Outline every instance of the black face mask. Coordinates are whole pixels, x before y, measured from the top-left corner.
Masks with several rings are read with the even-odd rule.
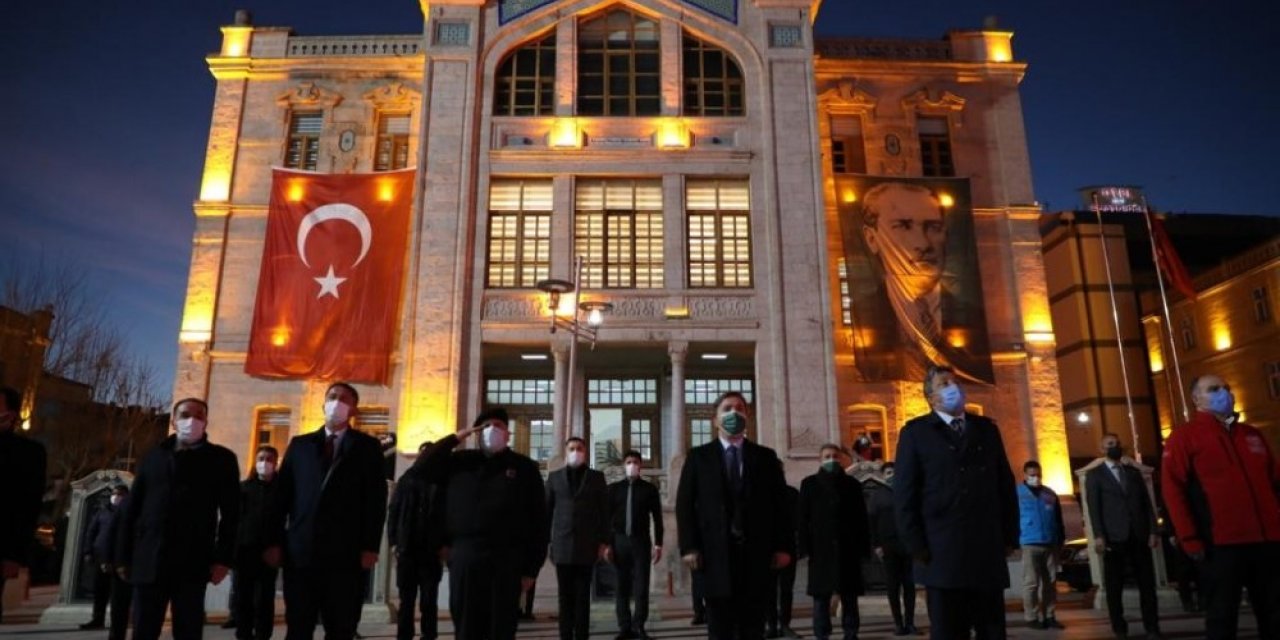
[[[1114,461],[1121,460],[1123,452],[1121,447],[1117,446],[1107,447],[1106,453],[1106,457]]]

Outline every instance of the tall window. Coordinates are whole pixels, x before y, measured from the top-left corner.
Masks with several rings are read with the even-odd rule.
[[[592,116],[638,116],[659,114],[661,101],[659,27],[655,20],[621,9],[580,22],[578,33],[578,114]]]
[[[663,286],[663,252],[662,189],[660,180],[582,180],[577,183],[575,205],[575,253],[584,259],[583,286],[591,288],[659,288]]]
[[[860,117],[855,115],[848,116],[831,116],[832,171],[839,174],[850,173],[866,173],[866,158]]]
[[[946,117],[918,117],[917,122],[923,176],[929,177],[950,177],[955,175],[955,171],[952,154],[952,149]]]
[[[283,456],[289,438],[291,410],[283,408],[258,408],[256,412],[254,434],[252,446],[251,458],[256,459],[257,450],[261,447],[268,445],[277,449],[279,455]]]
[[[1197,345],[1194,324],[1190,317],[1183,317],[1180,322],[1180,331],[1183,345],[1186,350],[1194,349]]]
[[[387,113],[379,115],[378,122],[378,134],[374,167],[375,171],[382,171],[400,169],[408,167],[410,128],[411,116],[407,113]]]
[[[712,418],[694,418],[690,420],[690,448],[702,445],[711,441],[713,433],[713,422]]]
[[[529,43],[508,54],[499,66],[497,72],[493,113],[500,116],[531,116],[552,115],[554,107],[554,87],[556,60],[555,33],[539,40]]]
[[[494,180],[490,187],[488,264],[486,283],[489,288],[533,287],[539,280],[549,278],[552,198],[552,183],[548,180]]]
[[[752,287],[749,191],[749,185],[747,180],[688,180],[686,194],[688,234],[688,266],[690,287]]]
[[[323,113],[318,112],[294,112],[291,116],[289,128],[289,136],[285,158],[285,167],[294,169],[315,170],[317,166],[319,150],[319,142],[323,124]]]
[[[1270,399],[1280,399],[1280,362],[1270,362],[1265,365],[1267,370],[1269,390]]]
[[[592,405],[616,405],[657,404],[657,381],[653,379],[589,379],[587,389],[588,403]]]
[[[554,424],[552,419],[542,418],[529,419],[529,443],[527,456],[542,464],[550,460],[556,447],[554,439]]]
[[[486,383],[485,402],[492,405],[552,405],[554,392],[554,381],[550,379],[488,379]]]
[[[851,302],[849,278],[847,264],[844,257],[839,257],[837,265],[840,296],[840,301],[841,317],[843,325],[848,326],[852,325]]]
[[[1254,309],[1255,320],[1259,323],[1264,323],[1271,319],[1271,313],[1269,295],[1267,287],[1263,286],[1252,289],[1252,297]]]
[[[683,40],[684,114],[688,116],[740,116],[744,114],[743,79],[740,68],[730,55],[722,49],[685,33]]]

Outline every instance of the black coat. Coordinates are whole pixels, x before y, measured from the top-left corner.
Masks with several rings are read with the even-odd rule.
[[[1126,542],[1132,537],[1145,543],[1148,537],[1156,533],[1156,518],[1143,476],[1139,470],[1127,465],[1120,465],[1125,481],[1123,488],[1105,462],[1086,474],[1087,499],[1090,518],[1094,537],[1104,536],[1108,542]]]
[[[292,438],[279,469],[266,540],[268,547],[284,543],[287,566],[302,567],[320,565],[332,568],[359,568],[362,552],[377,553],[380,549],[387,504],[387,488],[380,445],[374,437],[349,427],[338,443],[328,473],[324,472],[324,446],[326,435],[324,428]]]
[[[724,459],[723,444],[717,439],[691,450],[684,464],[678,488],[676,510],[680,551],[683,556],[698,551],[702,557],[702,572],[706,598],[715,598],[764,593],[771,579],[771,556],[778,551],[794,554],[795,522],[786,505],[785,481],[780,463],[774,450],[748,441],[743,442],[742,457],[744,490],[742,496],[734,496],[731,490]],[[743,538],[739,544],[749,563],[744,572],[746,584],[733,584],[729,565],[731,557],[730,527],[735,518],[741,523]]]
[[[451,435],[439,441],[434,449],[417,460],[414,465],[426,481],[441,485],[445,498],[446,544],[456,544],[463,540],[476,545],[514,549],[520,558],[518,569],[522,577],[536,577],[547,556],[548,531],[544,485],[538,464],[526,456],[508,449],[490,456],[479,450],[453,451],[459,444],[457,436]]]
[[[266,531],[269,518],[269,511],[272,506],[276,489],[279,485],[278,476],[274,476],[271,481],[266,481],[255,475],[241,483],[241,504],[239,528],[237,537],[238,555],[243,558],[250,557],[257,559],[266,545]]]
[[[625,536],[627,492],[628,483],[632,482],[632,539],[646,546],[662,546],[664,538],[664,522],[662,512],[661,496],[657,487],[640,477],[633,481],[625,479],[609,484],[609,507],[612,531],[615,536]],[[650,531],[650,522],[652,522],[652,537]]]
[[[208,580],[212,564],[232,566],[239,515],[239,470],[236,455],[227,448],[204,441],[193,448],[176,450],[176,436],[171,435],[145,455],[140,464],[127,501],[116,546],[116,565],[128,567],[130,581],[136,584],[150,584],[167,577],[185,581]]]
[[[411,562],[426,566],[439,566],[439,550],[444,546],[445,532],[444,512],[446,507],[438,485],[426,482],[422,477],[421,469],[414,467],[405,472],[396,484],[388,510],[387,529],[388,543],[396,549],[400,562]]]
[[[821,471],[804,479],[799,490],[799,512],[797,529],[800,555],[809,557],[808,595],[824,597],[838,592],[847,595],[863,593],[861,561],[869,556],[870,546],[866,507],[861,485],[856,479],[838,469],[832,472]]]
[[[0,559],[25,564],[27,560],[27,553],[33,544],[35,530],[43,499],[46,476],[46,453],[42,444],[12,432],[0,433],[0,490],[0,548]]]
[[[934,412],[909,421],[901,433],[897,452],[894,493],[898,532],[910,553],[918,557],[928,553],[929,563],[915,566],[916,582],[932,588],[1008,588],[1007,550],[1018,547],[1020,531],[1019,513],[1013,476],[997,425],[986,417],[965,413],[965,436],[960,437]]]
[[[110,563],[113,553],[112,545],[114,541],[113,528],[119,508],[108,503],[96,511],[86,531],[84,539],[84,546],[87,554],[91,555],[95,564],[101,564]]]
[[[591,565],[597,561],[599,546],[610,543],[608,489],[602,472],[585,467],[578,472],[583,474],[576,489],[570,486],[568,466],[549,473],[545,489],[549,525],[550,555],[553,564]]]
[[[898,534],[894,504],[894,495],[891,487],[874,480],[869,480],[863,483],[863,491],[867,506],[870,537],[872,548],[878,547],[902,554],[908,553]]]

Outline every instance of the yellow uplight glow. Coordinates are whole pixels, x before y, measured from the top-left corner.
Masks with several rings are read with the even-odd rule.
[[[690,145],[690,132],[683,122],[677,119],[662,119],[659,124],[659,128],[655,140],[658,147],[665,149],[687,149]]]
[[[29,431],[31,427],[31,423],[29,418],[22,420],[21,427],[23,431]]]
[[[841,192],[841,201],[847,204],[851,204],[857,201],[857,196],[854,190],[850,188],[844,188]]]
[[[947,333],[946,339],[949,345],[957,349],[964,349],[967,345],[967,333],[962,329],[950,329]]]
[[[1011,39],[1013,34],[1009,32],[993,31],[987,31],[983,33],[988,61],[1000,63],[1011,62],[1013,58]]]
[[[549,134],[549,145],[555,148],[580,148],[582,145],[582,134],[575,118],[557,118],[554,122],[551,130]]]
[[[221,57],[243,57],[248,55],[253,28],[244,26],[225,26],[221,28],[223,35],[223,41],[221,51]]]
[[[941,193],[938,197],[939,202],[941,206],[945,208],[949,208],[953,206],[955,202],[953,196],[947,193]]]
[[[419,399],[415,399],[419,406],[415,409],[410,408],[404,412],[408,415],[398,428],[397,450],[404,454],[416,454],[422,443],[429,441],[437,441],[455,432],[454,420],[448,415],[447,404],[442,398]]]
[[[191,343],[208,342],[211,338],[213,316],[212,303],[193,299],[190,295],[184,309],[179,337],[179,341],[183,343]]]
[[[305,192],[304,181],[295,179],[295,180],[290,181],[287,193],[287,199],[292,202],[299,202],[304,198]]]
[[[1024,338],[1027,343],[1042,344],[1048,344],[1053,343],[1055,339],[1054,334],[1050,331],[1029,331],[1024,334]]]
[[[278,347],[282,347],[288,344],[290,336],[290,330],[286,327],[278,327],[272,331],[271,340],[272,345]]]
[[[383,202],[391,202],[395,196],[395,184],[393,180],[389,179],[380,179],[378,185],[378,199]]]
[[[207,165],[202,178],[200,193],[200,200],[208,202],[224,202],[229,199],[230,191],[230,170],[228,166],[214,165]]]
[[[665,317],[669,319],[686,319],[690,317],[690,311],[688,307],[669,307],[664,310]]]
[[[1228,328],[1224,325],[1219,325],[1214,328],[1213,333],[1214,346],[1216,350],[1223,351],[1231,348],[1232,344],[1231,336]]]

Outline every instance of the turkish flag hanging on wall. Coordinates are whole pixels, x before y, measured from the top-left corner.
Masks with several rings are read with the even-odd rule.
[[[276,169],[273,173],[272,190],[254,315],[245,370],[250,375],[278,378],[310,378],[386,383],[389,376],[389,360],[396,331],[415,170],[360,174],[318,174]]]

